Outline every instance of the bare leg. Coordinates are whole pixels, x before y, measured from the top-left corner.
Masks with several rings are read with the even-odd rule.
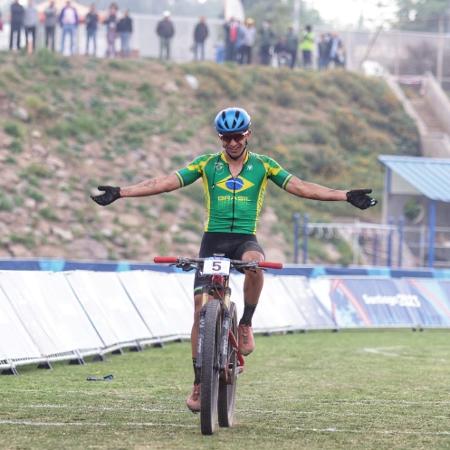
[[[262,270],[253,271],[247,270],[245,274],[244,289],[244,299],[246,304],[253,305],[257,306],[259,299],[260,295],[263,287],[264,279]],[[264,261],[264,256],[260,253],[256,251],[248,251],[243,254],[242,260],[247,261]]]

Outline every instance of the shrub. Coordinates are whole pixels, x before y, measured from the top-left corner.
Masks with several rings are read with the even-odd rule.
[[[25,191],[25,195],[30,198],[34,199],[37,202],[42,202],[45,198],[45,196],[39,191],[31,187],[27,187]]]
[[[52,178],[53,173],[51,169],[48,168],[48,167],[38,163],[30,163],[24,170],[23,168],[22,175],[26,178],[32,177],[43,178]]]
[[[11,136],[17,138],[22,138],[24,135],[24,128],[19,124],[15,122],[9,121],[7,121],[4,126],[3,128],[5,132],[6,133]]]
[[[39,210],[39,215],[43,218],[50,221],[57,221],[59,220],[58,217],[54,211],[54,210],[49,207],[45,207]]]
[[[31,113],[31,114],[37,118],[48,118],[53,115],[52,111],[47,102],[43,100],[39,97],[35,95],[30,95],[25,98],[25,104],[27,108]]]
[[[20,140],[16,139],[14,140],[13,140],[9,146],[9,149],[12,153],[17,154],[21,153],[23,150],[22,144]]]
[[[8,194],[0,192],[0,211],[4,211],[9,212],[13,210],[14,208],[14,204],[11,198],[6,195]]]
[[[156,107],[158,103],[154,88],[149,84],[149,83],[145,82],[139,86],[137,90],[141,98],[147,106],[147,107],[152,108]]]
[[[167,196],[164,200],[163,210],[166,212],[171,212],[173,213],[177,211],[179,206],[179,198],[175,196]]]
[[[11,242],[24,245],[26,247],[34,247],[36,244],[34,236],[31,234],[21,234],[13,233],[9,235],[9,240],[10,238]]]

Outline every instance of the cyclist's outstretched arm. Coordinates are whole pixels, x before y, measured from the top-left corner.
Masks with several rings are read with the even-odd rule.
[[[346,195],[347,191],[341,190],[332,189],[318,184],[307,182],[302,180],[297,177],[293,176],[289,181],[286,186],[286,190],[290,193],[300,197],[311,199],[327,201],[346,201],[347,199]]]
[[[156,195],[161,193],[173,191],[181,187],[180,181],[176,174],[168,175],[154,178],[143,181],[137,184],[123,187],[105,186],[98,186],[98,190],[104,193],[90,197],[100,205],[105,206],[120,198],[127,197],[138,197]]]
[[[293,176],[288,182],[286,186],[287,191],[297,196],[305,198],[326,201],[346,201],[360,209],[365,209],[377,205],[377,200],[369,196],[372,191],[371,189],[339,190],[333,189],[313,183],[303,181],[297,177]]]
[[[179,179],[175,173],[169,175],[157,177],[151,179],[145,180],[137,184],[129,186],[121,187],[120,190],[121,197],[134,197],[149,196],[172,191],[177,189],[181,187]]]

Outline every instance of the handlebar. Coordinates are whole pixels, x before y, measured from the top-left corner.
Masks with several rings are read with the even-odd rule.
[[[157,256],[153,258],[155,263],[168,264],[177,265],[175,266],[180,267],[186,270],[197,268],[202,265],[205,258],[189,258],[179,257],[161,256]],[[282,263],[277,262],[261,261],[262,262],[254,261],[230,260],[231,267],[238,269],[255,269],[259,268],[264,269],[282,269],[283,266]]]
[[[154,258],[154,262],[157,263],[170,263],[174,264],[178,262],[179,258],[177,257],[169,257],[161,256],[157,256]]]

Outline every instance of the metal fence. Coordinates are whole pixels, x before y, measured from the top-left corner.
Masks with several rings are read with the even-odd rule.
[[[396,223],[382,224],[362,223],[364,222],[343,223],[310,222],[307,214],[303,215],[297,213],[293,215],[294,227],[294,263],[306,264],[319,262],[317,258],[324,258],[332,259],[341,264],[382,266],[393,267],[439,267],[446,268],[450,267],[450,227],[436,227],[432,251],[430,253],[430,233],[427,226],[415,226],[405,225],[405,221],[401,219]],[[337,258],[339,252],[347,253],[347,259]],[[318,242],[322,253],[314,251]]]

